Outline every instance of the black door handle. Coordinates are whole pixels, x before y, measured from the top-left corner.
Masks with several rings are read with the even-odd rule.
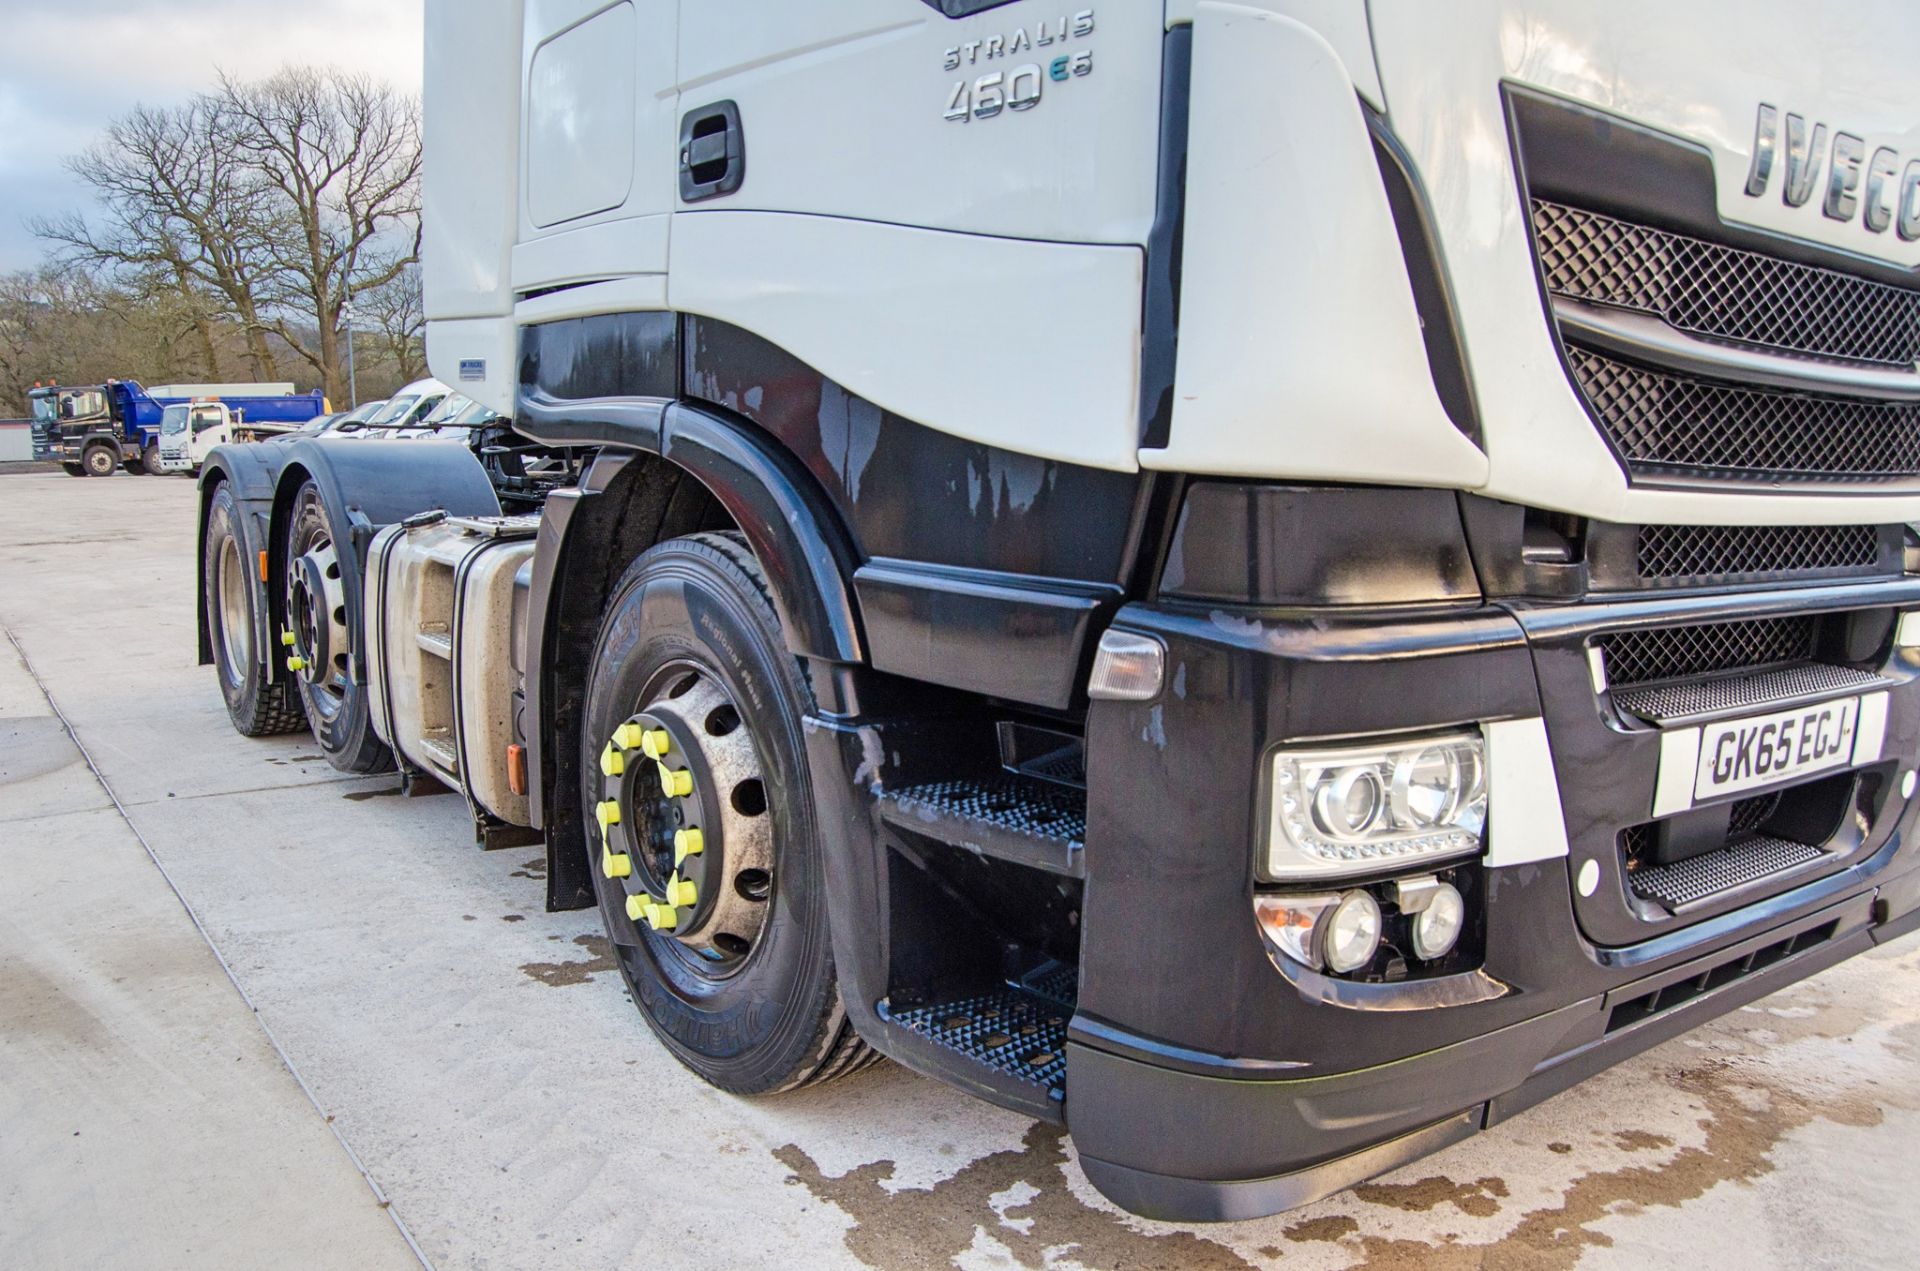
[[[730,100],[695,109],[683,116],[680,149],[680,192],[682,201],[691,203],[732,194],[743,186],[746,167],[744,132],[737,103]]]

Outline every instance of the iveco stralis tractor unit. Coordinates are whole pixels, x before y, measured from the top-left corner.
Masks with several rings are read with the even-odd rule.
[[[1920,11],[1906,0],[1807,11],[1773,0],[1164,0],[698,0],[428,0],[425,213],[430,359],[436,375],[502,418],[451,440],[301,439],[214,452],[203,475],[204,648],[243,732],[311,728],[336,764],[460,791],[483,844],[545,841],[552,908],[598,906],[636,1006],[666,1048],[723,1090],[769,1093],[853,1071],[879,1055],[1071,1130],[1091,1182],[1139,1214],[1199,1220],[1276,1212],[1456,1142],[1635,1052],[1920,925],[1920,850],[1911,841],[1920,721],[1920,401]]]

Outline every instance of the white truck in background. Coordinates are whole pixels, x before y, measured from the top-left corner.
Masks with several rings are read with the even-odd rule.
[[[460,791],[483,846],[545,841],[549,907],[598,907],[635,1007],[664,1046],[718,1088],[759,1095],[851,1073],[881,1055],[1072,1131],[1086,1177],[1123,1207],[1157,1218],[1228,1219],[1285,1210],[1463,1139],[1646,1047],[1920,926],[1920,544],[1920,227],[1920,9],[1886,0],[1828,6],[1811,41],[1804,9],[1774,0],[1241,0],[1087,5],[1046,0],[427,0],[425,232],[429,360],[443,380],[499,415],[438,440],[298,438],[214,451],[202,476],[202,650],[243,733],[310,729],[336,766]]]

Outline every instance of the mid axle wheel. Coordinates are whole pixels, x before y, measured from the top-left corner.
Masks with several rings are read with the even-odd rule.
[[[361,774],[390,770],[393,755],[373,730],[369,694],[358,678],[361,662],[355,655],[359,600],[352,571],[359,569],[350,547],[334,523],[316,485],[309,480],[296,495],[289,520],[284,562],[286,627],[278,633],[277,654],[284,655],[320,747],[336,770]]]

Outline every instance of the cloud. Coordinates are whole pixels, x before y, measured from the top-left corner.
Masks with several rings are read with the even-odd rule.
[[[286,65],[332,66],[375,75],[410,93],[419,90],[422,59],[422,0],[0,0],[0,165],[0,271],[31,267],[42,252],[24,223],[30,219],[86,206],[86,194],[64,171],[63,160],[90,145],[107,123],[136,105],[171,105],[213,85],[220,71],[245,79],[263,77]]]

